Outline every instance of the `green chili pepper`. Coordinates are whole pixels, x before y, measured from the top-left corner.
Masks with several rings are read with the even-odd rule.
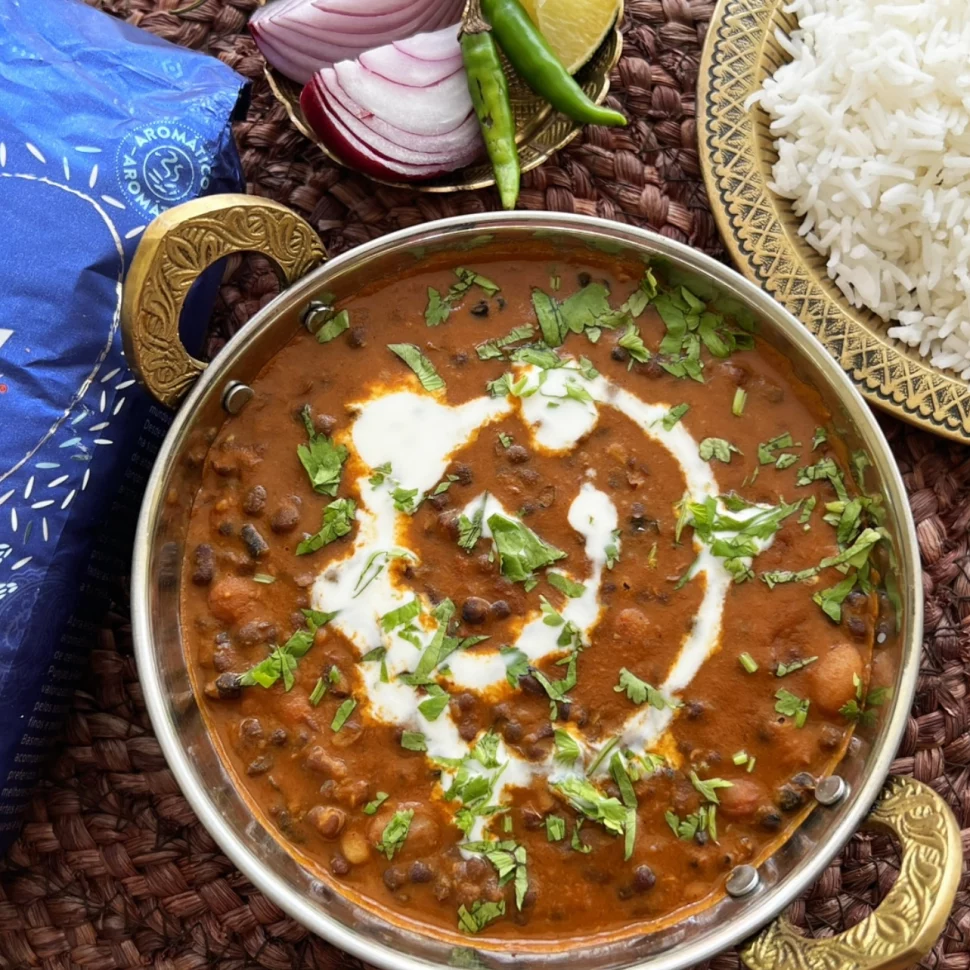
[[[594,104],[561,63],[518,0],[481,0],[482,12],[492,27],[497,41],[517,72],[536,94],[544,98],[555,108],[572,119],[581,123],[614,126],[624,125],[628,122],[620,112]]]
[[[510,103],[508,85],[491,31],[479,20],[477,25],[466,20],[461,39],[462,54],[471,98],[491,162],[503,208],[514,209],[518,197],[520,184],[520,167],[515,138],[515,122]],[[480,24],[481,30],[469,30]]]

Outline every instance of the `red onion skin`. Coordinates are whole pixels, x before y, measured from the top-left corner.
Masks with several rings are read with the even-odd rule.
[[[256,12],[250,20],[249,28],[259,49],[270,64],[298,83],[307,83],[316,70],[343,60],[353,60],[366,51],[425,32],[433,32],[450,23],[458,24],[464,0],[405,0],[395,9],[383,13],[367,14],[358,9],[374,5],[373,0],[355,0],[353,12],[329,9],[325,0],[275,0]],[[358,31],[351,29],[355,23],[359,25]],[[389,4],[376,5],[386,8]]]

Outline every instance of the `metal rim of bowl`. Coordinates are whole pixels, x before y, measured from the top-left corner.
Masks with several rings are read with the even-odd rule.
[[[506,212],[454,217],[399,230],[343,253],[301,279],[252,317],[197,382],[176,415],[157,457],[140,514],[133,555],[131,607],[134,650],[147,708],[162,751],[182,791],[202,824],[232,862],[258,889],[300,923],[338,947],[385,970],[423,970],[442,965],[415,957],[384,943],[361,938],[354,930],[312,905],[283,880],[265,868],[226,823],[212,797],[196,775],[166,707],[164,683],[156,671],[148,597],[152,528],[164,501],[160,492],[164,477],[179,454],[197,402],[247,350],[247,337],[271,327],[286,307],[300,305],[319,287],[319,276],[348,262],[414,244],[426,244],[431,236],[516,227],[534,230],[573,232],[593,231],[618,243],[646,249],[707,277],[742,301],[771,326],[780,328],[838,391],[841,402],[864,437],[884,486],[887,504],[895,508],[900,518],[899,550],[902,565],[904,609],[911,627],[908,642],[904,642],[891,712],[882,729],[876,749],[867,756],[864,777],[841,809],[844,813],[817,849],[737,916],[696,940],[676,945],[647,959],[652,970],[679,970],[701,962],[759,931],[816,880],[858,827],[883,786],[907,723],[918,675],[923,621],[917,538],[902,479],[883,434],[862,396],[843,370],[787,310],[739,274],[696,250],[646,230],[597,218],[569,214]]]

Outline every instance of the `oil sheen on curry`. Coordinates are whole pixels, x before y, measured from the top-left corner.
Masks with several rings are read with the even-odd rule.
[[[876,719],[885,692],[867,694],[870,666],[893,619],[878,580],[880,501],[861,495],[865,456],[845,452],[812,390],[799,384],[744,310],[643,265],[573,265],[496,258],[405,275],[317,313],[253,382],[254,397],[242,413],[227,420],[208,451],[187,545],[181,620],[205,714],[240,782],[278,837],[344,893],[392,919],[411,921],[457,939],[550,941],[655,927],[717,898],[732,867],[765,859],[805,814],[815,781],[839,759],[855,723]]]

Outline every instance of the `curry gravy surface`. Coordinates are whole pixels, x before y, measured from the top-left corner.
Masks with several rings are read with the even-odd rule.
[[[398,519],[397,544],[412,555],[386,561],[380,580],[421,600],[414,665],[436,630],[430,611],[449,599],[455,608],[447,634],[490,638],[463,649],[496,661],[546,605],[565,614],[572,599],[545,579],[550,568],[583,583],[599,569],[598,618],[585,637],[479,689],[453,683],[446,659],[431,676],[446,719],[469,750],[486,734],[529,783],[502,789],[496,813],[479,817],[471,841],[505,843],[512,861],[460,849],[469,839],[455,822],[463,800],[444,798],[457,769],[434,761],[414,737],[433,727],[408,709],[406,725],[373,716],[365,680],[364,648],[339,630],[339,615],[308,634],[309,648],[269,687],[239,679],[298,631],[348,557],[361,524],[362,485],[375,470],[355,452],[353,432],[363,404],[388,393],[428,394],[452,409],[489,396],[485,385],[525,365],[503,358],[480,360],[475,346],[535,321],[533,286],[561,302],[591,282],[606,283],[615,309],[637,289],[641,269],[502,260],[467,265],[501,287],[494,295],[473,284],[439,326],[425,323],[429,286],[444,295],[457,279],[449,268],[396,280],[345,303],[349,327],[324,344],[302,330],[261,372],[246,410],[227,420],[210,449],[190,525],[182,600],[183,633],[204,709],[237,778],[283,841],[322,869],[333,884],[377,909],[447,932],[481,939],[558,940],[636,927],[638,932],[719,894],[733,865],[760,860],[785,837],[811,799],[811,785],[840,755],[864,696],[874,640],[887,615],[885,598],[863,583],[843,596],[838,623],[812,597],[847,578],[838,568],[824,568],[813,579],[767,585],[762,573],[809,569],[840,553],[836,528],[821,518],[837,496],[830,478],[797,485],[799,470],[833,457],[851,496],[857,492],[843,453],[815,433],[828,422],[812,391],[795,383],[785,361],[760,341],[720,359],[702,349],[703,383],[666,373],[656,355],[667,328],[652,305],[633,320],[652,359],[638,363],[619,342],[628,325],[603,330],[597,342],[572,332],[558,349],[564,360],[586,357],[603,378],[650,404],[690,406],[676,426],[694,438],[729,441],[731,461],[709,460],[720,494],[770,508],[801,501],[751,562],[751,576],[726,588],[716,645],[684,688],[658,702],[669,722],[644,751],[609,746],[632,717],[650,711],[619,685],[621,669],[659,690],[695,626],[709,578],[688,578],[698,550],[691,524],[674,538],[687,480],[668,448],[621,409],[599,401],[594,428],[560,454],[537,446],[517,400],[452,450],[441,480],[449,485]],[[567,556],[535,571],[536,586],[507,577],[488,537],[462,548],[460,516],[486,491],[507,516]],[[618,555],[610,568],[590,552],[567,514],[588,484],[616,508]],[[309,440],[302,413],[308,406],[314,432],[348,448],[333,495],[315,491],[296,451]],[[622,832],[614,831],[557,786],[568,775],[591,782],[601,797],[628,810]],[[298,556],[298,545],[320,532],[324,509],[343,498],[356,501],[349,533]],[[446,388],[429,393],[387,344],[414,344],[434,366]],[[788,433],[797,462],[759,464],[759,445]],[[558,702],[543,685],[563,677],[575,648],[576,685]],[[559,731],[583,742],[583,755],[571,764],[555,759]],[[627,769],[636,802],[608,770],[616,753]],[[435,429],[416,425],[407,431],[417,441]],[[418,685],[416,703],[433,696]]]

